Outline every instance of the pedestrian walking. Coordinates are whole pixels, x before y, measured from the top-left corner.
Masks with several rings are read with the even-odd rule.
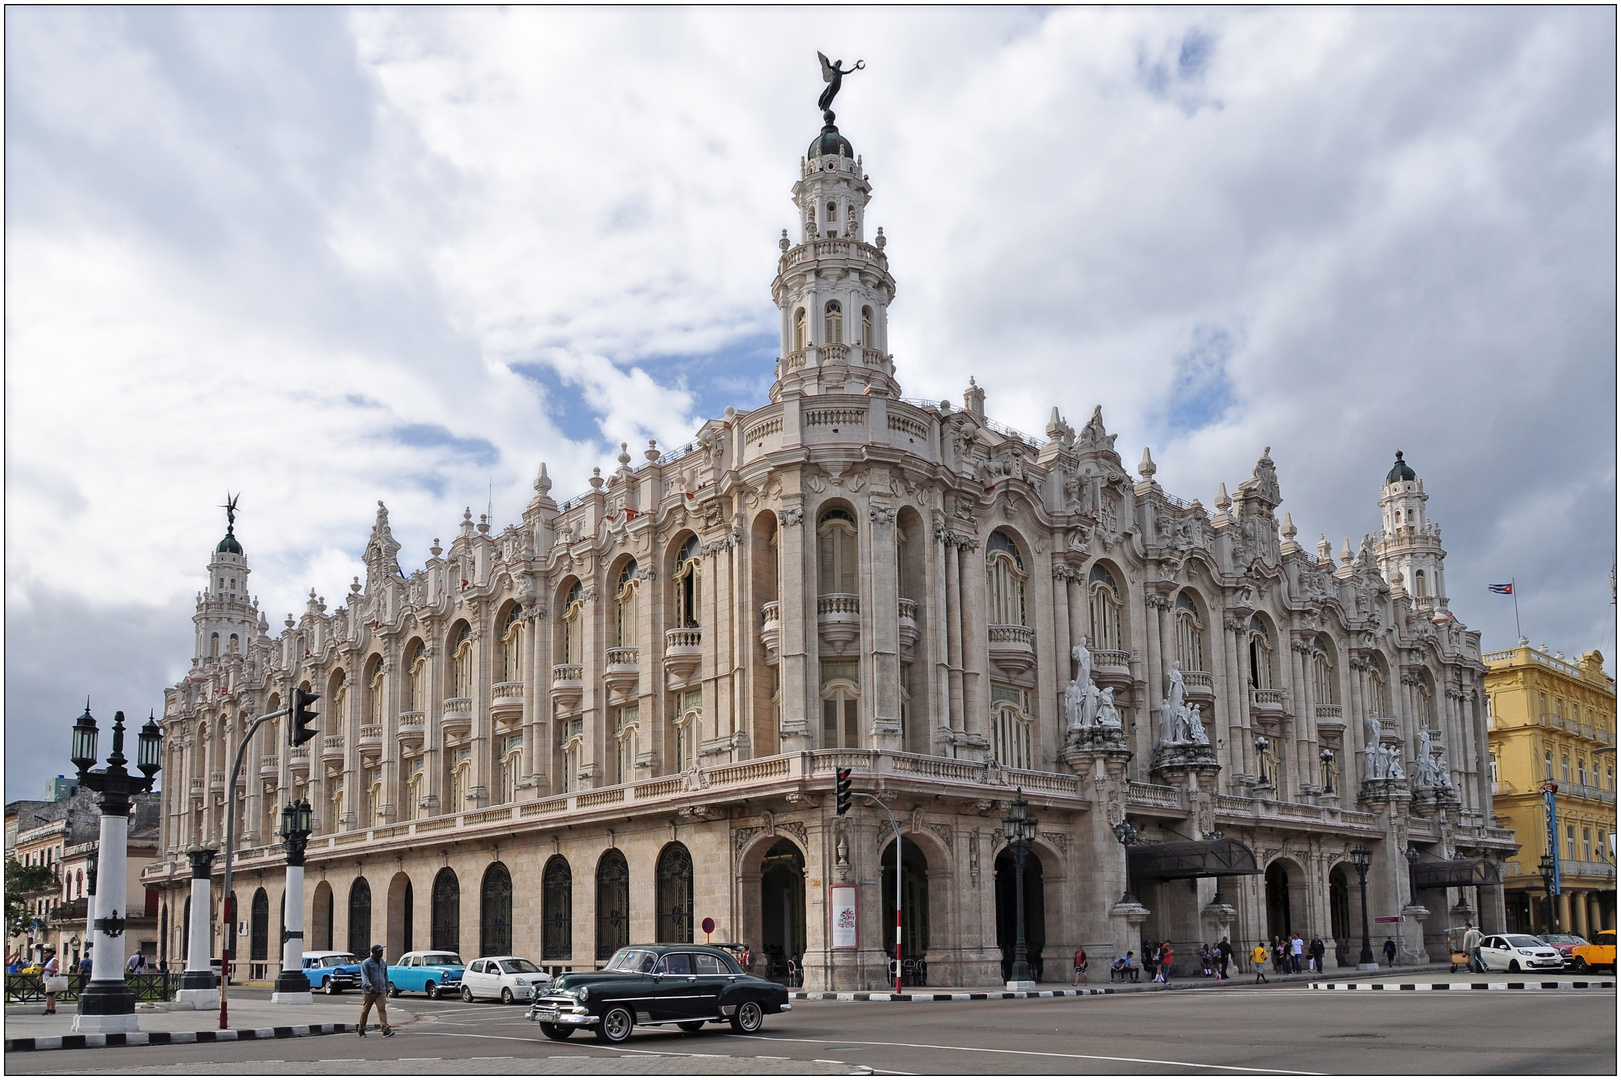
[[[1252,952],[1251,957],[1255,967],[1256,983],[1269,982],[1265,973],[1265,967],[1268,956],[1268,949],[1264,943],[1258,942]]]
[[[1302,957],[1304,953],[1304,941],[1297,931],[1292,937],[1290,945],[1291,952],[1290,969],[1292,973],[1299,974],[1302,970]]]
[[[1274,934],[1272,946],[1272,954],[1274,973],[1281,975],[1287,973],[1287,950],[1282,940]]]
[[[1171,943],[1167,940],[1160,944],[1159,961],[1159,973],[1156,979],[1169,987],[1169,980],[1173,965],[1174,955]]]
[[[385,1038],[394,1034],[388,1020],[386,1004],[388,983],[387,967],[384,961],[384,947],[379,944],[374,944],[367,959],[361,965],[362,1008],[357,1033],[360,1038],[366,1037],[367,1019],[374,1004],[377,1010],[378,1021]]]
[[[1088,961],[1084,945],[1078,947],[1074,956],[1074,977],[1071,982],[1073,987],[1081,980],[1084,979],[1089,987]]]
[[[1235,952],[1228,939],[1225,935],[1217,946],[1219,969],[1219,978],[1226,980],[1229,976],[1229,965]]]
[[[1326,954],[1326,946],[1319,935],[1314,934],[1309,948],[1313,970],[1320,975],[1324,973],[1324,958]]]
[[[1469,972],[1484,972],[1484,966],[1480,956],[1480,952],[1483,936],[1479,930],[1473,927],[1471,922],[1466,921],[1463,939],[1463,947],[1469,958]]]
[[[87,951],[80,962],[79,967],[81,973],[87,977],[92,974],[92,955]]]
[[[1397,948],[1392,938],[1387,936],[1383,949],[1386,959],[1387,966],[1395,967]]]
[[[57,995],[61,973],[60,963],[54,951],[47,948],[46,959],[41,971],[45,992],[45,1008],[42,1015],[52,1015],[56,1014]]]

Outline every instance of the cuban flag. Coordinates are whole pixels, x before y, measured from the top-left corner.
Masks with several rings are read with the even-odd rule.
[[[1514,591],[1513,583],[1506,583],[1502,584],[1488,584],[1488,590],[1492,593],[1504,595],[1512,595]]]

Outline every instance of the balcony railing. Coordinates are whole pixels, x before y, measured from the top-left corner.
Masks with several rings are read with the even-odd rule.
[[[770,601],[763,604],[761,609],[762,627],[768,627],[774,623],[780,623],[780,601]]]
[[[702,629],[695,627],[684,627],[666,631],[665,638],[667,652],[673,650],[697,649],[701,647],[702,641]]]
[[[904,620],[910,620],[915,622],[917,605],[915,600],[901,597],[898,601],[899,617]]]
[[[492,686],[492,704],[497,707],[507,705],[521,705],[524,697],[524,683],[520,681],[505,681],[497,683]]]
[[[206,785],[204,778],[199,777],[191,777],[189,783],[189,790],[194,795],[200,796],[204,793]]]
[[[1020,625],[1008,624],[991,624],[988,629],[989,641],[994,645],[1008,645],[1023,646],[1033,649],[1035,644],[1035,633],[1032,628]]]
[[[310,766],[310,748],[306,746],[291,747],[287,752],[289,768],[295,770],[308,770]]]
[[[344,755],[344,737],[340,735],[330,735],[322,737],[322,761],[341,761]]]
[[[1344,724],[1344,705],[1323,703],[1315,706],[1315,719],[1320,723],[1326,722]]]
[[[358,729],[357,748],[362,754],[377,754],[381,752],[383,744],[384,728],[382,724],[365,724]]]
[[[1128,801],[1172,809],[1182,809],[1182,793],[1180,789],[1172,787],[1135,782],[1130,782],[1128,788]]]
[[[443,719],[448,720],[471,719],[472,711],[472,697],[454,697],[443,700]]]
[[[1206,671],[1189,670],[1182,672],[1186,692],[1202,692],[1206,694],[1213,694],[1213,677],[1211,673]]]
[[[1128,651],[1096,649],[1091,651],[1094,669],[1129,670],[1130,655]]]
[[[615,667],[636,666],[639,662],[639,649],[635,647],[617,647],[606,650],[606,662],[608,667]]]
[[[572,683],[577,684],[581,682],[583,677],[583,664],[560,664],[553,667],[553,683]]]
[[[260,757],[259,774],[261,778],[270,779],[277,776],[279,769],[278,754],[265,754]]]
[[[396,736],[400,741],[411,741],[420,740],[424,737],[425,729],[425,715],[419,711],[411,711],[399,714]]]
[[[1285,691],[1281,689],[1269,688],[1257,688],[1251,687],[1252,706],[1258,710],[1271,711],[1282,711],[1285,701]]]
[[[828,593],[818,597],[817,610],[819,616],[828,615],[858,615],[860,610],[858,594]]]

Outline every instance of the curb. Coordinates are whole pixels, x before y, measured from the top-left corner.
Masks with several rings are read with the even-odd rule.
[[[1523,990],[1614,989],[1618,984],[1614,981],[1577,981],[1442,983],[1309,983],[1309,988],[1314,990],[1371,991],[1460,991]]]
[[[1017,999],[1066,998],[1122,993],[1114,988],[1088,988],[1041,991],[1034,991],[930,993],[901,993],[877,991],[853,992],[790,992],[790,999],[808,1001],[897,1001],[920,1002],[999,1000]]]
[[[337,1023],[217,1030],[166,1032],[132,1032],[94,1033],[11,1039],[5,1041],[5,1053],[18,1052],[140,1046],[154,1046],[278,1039],[350,1033],[356,1032],[356,1025]]]

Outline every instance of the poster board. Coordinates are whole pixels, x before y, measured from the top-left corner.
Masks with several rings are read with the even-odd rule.
[[[832,950],[856,950],[859,946],[857,899],[857,886],[853,884],[836,884],[830,887],[830,941]]]

